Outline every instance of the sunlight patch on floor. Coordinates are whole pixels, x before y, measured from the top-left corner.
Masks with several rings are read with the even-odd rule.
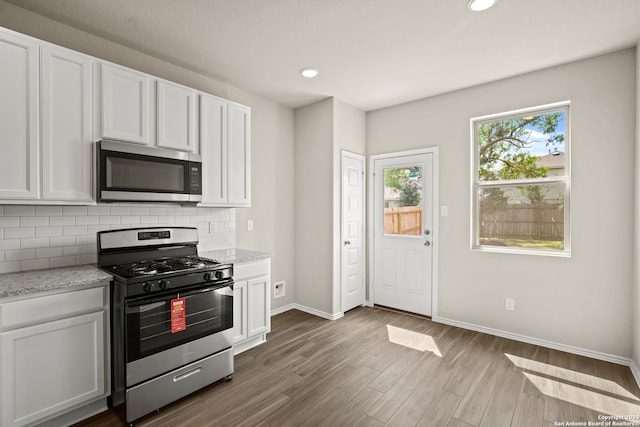
[[[640,416],[640,399],[624,388],[613,381],[568,369],[505,353],[506,357],[517,367],[522,370],[523,375],[544,395],[593,410],[602,414],[607,414],[613,416]],[[632,421],[636,425],[638,418],[624,420],[628,422]]]
[[[387,329],[389,340],[390,342],[423,352],[431,352],[437,356],[442,357],[440,350],[431,336],[401,328],[389,325],[387,325]]]
[[[540,376],[527,372],[523,372],[526,378],[542,393],[548,396],[577,405],[588,408],[603,414],[608,414],[614,416],[635,416],[640,415],[640,405],[604,394],[582,388],[563,382]]]
[[[630,392],[618,384],[613,381],[605,379],[599,377],[560,367],[509,354],[504,354],[516,366],[524,370],[531,371],[550,377],[556,378],[562,381],[576,384],[599,390],[625,398],[640,401],[637,396],[635,396]]]

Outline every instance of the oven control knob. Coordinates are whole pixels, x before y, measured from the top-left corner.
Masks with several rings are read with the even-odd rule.
[[[216,271],[215,274],[216,279],[220,280],[224,278],[224,272],[222,271]]]
[[[147,282],[143,283],[143,289],[145,293],[150,293],[152,290],[152,283],[150,282]]]
[[[168,288],[169,287],[170,287],[171,282],[168,280],[160,280],[159,283],[159,288],[163,290]]]
[[[212,278],[211,273],[208,272],[204,274],[204,279],[205,281],[209,281],[213,279]]]

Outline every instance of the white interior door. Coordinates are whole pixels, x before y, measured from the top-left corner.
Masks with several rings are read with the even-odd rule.
[[[432,315],[433,223],[433,200],[434,194],[433,153],[392,155],[374,159],[374,177],[373,218],[374,222],[373,275],[373,303],[428,316]]]
[[[365,296],[364,271],[364,256],[365,246],[364,231],[365,209],[364,196],[365,192],[364,179],[364,173],[365,161],[363,156],[343,152],[342,157],[342,292],[343,299],[342,308],[343,312],[364,304]]]

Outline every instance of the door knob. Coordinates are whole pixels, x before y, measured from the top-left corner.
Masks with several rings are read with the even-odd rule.
[[[425,241],[424,246],[429,247],[431,245],[430,241]]]
[[[349,245],[352,243],[348,240],[345,240],[344,243],[344,245]]]

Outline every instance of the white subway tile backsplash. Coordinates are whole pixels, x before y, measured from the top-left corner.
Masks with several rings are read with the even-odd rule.
[[[66,226],[64,227],[63,228],[63,236],[87,235],[87,226]]]
[[[67,257],[58,257],[50,258],[50,267],[53,268],[69,266],[76,265],[76,257],[74,256],[69,256]]]
[[[110,210],[109,215],[113,216],[117,216],[130,215],[131,208],[127,207],[111,207]]]
[[[122,216],[120,218],[121,220],[121,224],[140,224],[141,222],[141,217],[139,216]]]
[[[99,217],[97,216],[76,216],[76,217],[75,221],[76,225],[95,225],[99,224]]]
[[[44,227],[49,226],[49,217],[41,217],[35,216],[33,217],[21,217],[20,220],[20,226],[23,227]]]
[[[62,256],[63,252],[63,248],[61,247],[49,247],[47,248],[36,248],[36,258],[49,258],[58,257]]]
[[[19,217],[24,216],[35,216],[35,206],[20,206],[4,206],[4,210],[3,215],[8,217],[17,216]]]
[[[67,256],[76,255],[82,254],[86,252],[86,247],[83,245],[80,245],[76,246],[67,246],[63,248],[63,256]]]
[[[89,235],[94,234],[100,231],[103,231],[110,230],[110,226],[108,225],[98,225],[94,226],[87,226],[87,234]]]
[[[39,238],[31,238],[21,239],[21,249],[34,248],[46,248],[50,246],[49,237],[41,237]]]
[[[50,217],[50,226],[66,226],[75,225],[75,216],[54,216]]]
[[[93,253],[95,254],[88,254],[80,255],[76,256],[76,264],[80,265],[85,264],[89,264],[96,263],[97,261],[97,254]]]
[[[35,215],[38,216],[61,216],[62,214],[62,207],[58,206],[36,206],[35,209]]]
[[[86,216],[88,213],[88,208],[85,206],[66,206],[64,207],[63,208],[63,216]]]
[[[235,247],[235,209],[221,208],[204,208],[174,204],[137,204],[127,203],[96,206],[18,206],[0,205],[0,273],[93,263],[97,261],[96,232],[117,229],[166,226],[192,226],[198,229],[200,243],[198,247],[200,251],[205,251]]]
[[[16,272],[21,271],[20,261],[10,261],[8,262],[0,262],[0,273],[5,273]]]
[[[62,236],[62,227],[36,227],[35,232],[35,236],[38,237],[45,237]]]
[[[0,240],[0,250],[17,249],[21,248],[20,247],[20,239],[2,239],[4,240]]]
[[[20,227],[20,217],[0,217],[0,227],[5,227],[3,228],[12,227]]]
[[[9,228],[5,229],[5,238],[8,239],[27,238],[31,238],[35,237],[35,227],[23,227],[21,228]]]
[[[99,223],[102,224],[120,224],[120,216],[100,216],[99,219]]]
[[[94,234],[90,234],[83,236],[77,236],[76,239],[76,243],[79,245],[96,245],[97,239],[95,232]]]
[[[9,250],[5,251],[5,261],[18,261],[30,259],[35,259],[35,249],[19,249],[17,250]]]
[[[50,258],[43,258],[41,259],[37,259],[21,261],[20,264],[21,271],[36,270],[41,269],[50,268]]]
[[[132,207],[130,210],[130,215],[141,215],[139,216],[145,215],[149,215],[149,208],[147,207]]]
[[[89,206],[87,209],[87,215],[97,216],[108,215],[110,214],[110,208],[106,206]]]
[[[62,247],[76,245],[76,237],[74,236],[66,236],[64,237],[51,237],[50,240],[50,246],[53,247]]]

